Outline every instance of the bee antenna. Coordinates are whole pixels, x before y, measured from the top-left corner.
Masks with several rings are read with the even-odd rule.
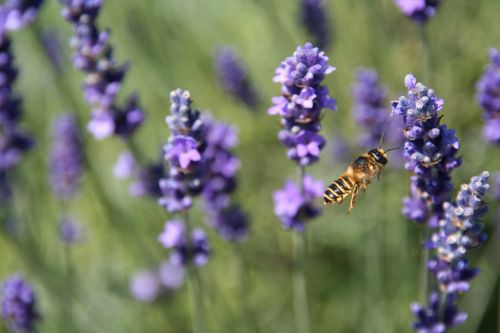
[[[384,130],[381,135],[380,138],[379,143],[379,147],[382,147],[383,138],[385,133],[385,130]]]
[[[385,150],[386,153],[394,150],[400,149],[402,147],[395,147],[393,148],[392,148]]]

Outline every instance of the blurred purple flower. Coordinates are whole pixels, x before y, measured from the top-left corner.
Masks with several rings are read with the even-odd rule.
[[[36,308],[36,300],[34,292],[31,286],[19,275],[15,274],[4,280],[2,287],[2,318],[6,321],[9,328],[15,331],[19,331],[33,333],[37,330],[35,328],[36,322],[41,318]]]
[[[84,227],[80,224],[70,217],[65,217],[61,219],[59,227],[59,235],[62,242],[66,245],[72,245],[78,243],[82,241],[84,236]]]
[[[282,189],[273,193],[274,205],[274,212],[281,222],[285,229],[293,229],[300,232],[304,231],[305,223],[310,219],[319,215],[320,213],[320,208],[315,206],[313,200],[323,195],[324,187],[323,182],[315,180],[310,175],[304,175],[303,190],[299,188],[296,184],[290,181],[287,181]]]
[[[148,303],[154,301],[158,295],[160,290],[160,282],[158,277],[156,273],[148,270],[138,270],[133,276],[130,282],[130,291],[133,297],[138,300],[144,302]]]
[[[478,102],[482,107],[484,111],[485,126],[483,132],[484,138],[489,142],[497,144],[500,144],[500,52],[496,49],[490,49],[490,63],[487,67],[481,78],[476,85],[477,93],[476,97]]]
[[[83,151],[81,134],[74,116],[70,114],[63,114],[54,121],[52,133],[53,144],[50,159],[50,180],[52,189],[56,196],[62,199],[67,200],[73,198],[78,191],[80,186],[80,180],[83,170]]]
[[[43,0],[6,0],[2,7],[6,10],[6,15],[4,25],[7,30],[20,30],[34,21],[42,4],[43,4]]]
[[[130,95],[123,106],[118,106],[115,100],[127,71],[127,65],[118,65],[113,56],[113,49],[109,42],[110,34],[108,30],[100,31],[95,23],[103,3],[99,0],[59,0],[63,5],[62,14],[73,26],[75,35],[70,43],[74,50],[73,59],[74,66],[85,73],[86,77],[83,89],[86,100],[92,107],[91,118],[86,129],[97,139],[104,139],[114,134],[126,139],[131,136],[144,120],[144,112],[138,103],[137,95]]]
[[[395,0],[396,5],[398,6],[401,12],[405,15],[409,17],[416,22],[422,24],[426,22],[431,18],[435,16],[437,7],[441,2],[441,0]]]
[[[159,279],[162,285],[169,290],[177,289],[183,285],[185,279],[186,271],[185,267],[181,265],[175,264],[169,261],[164,261],[159,267],[158,271]]]
[[[324,49],[328,48],[331,36],[330,33],[330,24],[325,3],[325,0],[300,0],[300,14],[302,23],[306,29],[315,40],[314,44],[318,46],[320,49]]]
[[[494,175],[493,196],[494,200],[499,201],[500,201],[500,172],[498,172]]]
[[[247,215],[242,210],[238,205],[234,205],[227,207],[213,213],[212,220],[212,225],[221,236],[223,238],[230,241],[239,242],[245,241],[248,235],[248,230],[249,220]]]
[[[123,151],[119,156],[114,166],[114,174],[116,178],[121,179],[131,178],[136,171],[137,167],[135,159],[132,153],[128,151]]]
[[[459,140],[455,135],[455,131],[440,123],[440,118],[438,114],[444,104],[443,100],[436,97],[433,90],[428,88],[421,83],[417,83],[416,79],[411,73],[405,77],[405,84],[408,89],[408,95],[400,97],[398,101],[392,102],[392,109],[393,113],[402,117],[405,127],[404,132],[406,139],[404,146],[405,169],[415,174],[411,184],[412,188],[410,200],[405,200],[405,204],[410,205],[404,209],[408,218],[415,218],[411,212],[413,207],[427,207],[427,213],[424,219],[419,213],[417,222],[425,222],[432,227],[444,216],[443,203],[450,200],[452,188],[450,172],[461,165],[461,159],[455,156],[460,147]],[[420,200],[420,204],[415,203]]]
[[[192,262],[198,266],[202,266],[206,264],[208,260],[210,252],[209,244],[205,234],[201,228],[194,228],[189,239],[187,238],[186,229],[182,221],[178,220],[172,220],[165,223],[163,232],[158,237],[158,241],[166,248],[171,250],[170,255],[170,259],[171,263],[179,265],[186,265]]]
[[[302,166],[309,165],[318,160],[319,154],[325,143],[324,138],[318,134],[320,127],[320,116],[323,108],[336,110],[336,102],[328,96],[328,87],[320,85],[326,75],[334,71],[334,67],[328,65],[329,58],[325,56],[323,52],[314,47],[309,42],[302,47],[298,47],[292,57],[285,59],[277,69],[273,81],[282,84],[282,95],[272,99],[274,105],[267,111],[271,115],[280,115],[283,129],[279,134],[279,139],[288,149],[288,157]]]
[[[58,30],[54,27],[42,30],[40,38],[46,54],[52,65],[57,73],[61,74],[63,70],[63,63],[64,55],[63,55],[61,38]]]
[[[221,48],[216,52],[214,61],[217,75],[220,83],[225,90],[250,108],[255,109],[258,105],[260,101],[260,97],[255,88],[251,83],[247,72],[243,64],[232,47],[225,46]]]
[[[411,305],[411,310],[417,318],[416,322],[413,323],[413,329],[419,333],[442,333],[446,332],[447,328],[453,327],[461,324],[467,319],[467,314],[463,312],[458,312],[456,305],[454,303],[456,298],[456,294],[446,294],[445,302],[441,302],[441,295],[437,292],[432,292],[429,297],[427,308],[415,303]],[[441,304],[445,304],[442,307]]]
[[[0,172],[4,172],[13,167],[19,162],[24,153],[33,146],[33,140],[20,129],[19,123],[22,117],[21,103],[21,99],[13,94],[13,86],[17,78],[18,71],[14,64],[14,56],[11,49],[11,42],[8,33],[8,26],[7,22],[9,11],[19,7],[15,7],[16,3],[12,1],[0,7],[0,108]]]

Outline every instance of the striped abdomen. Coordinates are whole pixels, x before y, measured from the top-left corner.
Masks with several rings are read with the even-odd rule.
[[[334,181],[327,189],[324,194],[324,204],[341,203],[352,191],[354,185],[349,178],[345,176],[341,176],[341,177]]]

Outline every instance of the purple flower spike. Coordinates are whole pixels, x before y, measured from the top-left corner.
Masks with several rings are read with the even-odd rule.
[[[352,113],[356,121],[360,125],[363,134],[359,139],[359,144],[366,149],[372,149],[379,146],[382,135],[384,140],[383,145],[393,147],[402,146],[404,138],[400,129],[403,125],[400,119],[396,117],[390,117],[390,112],[386,105],[386,90],[380,86],[378,75],[374,70],[361,69],[357,71],[356,80],[351,92],[354,102]],[[406,86],[415,86],[414,77],[409,77]]]
[[[426,22],[431,18],[435,16],[437,7],[441,2],[441,0],[395,0],[396,5],[398,6],[401,12],[405,15],[409,17],[416,22],[422,24]]]
[[[392,113],[401,116],[404,123],[404,134],[406,138],[404,145],[405,168],[415,174],[411,180],[411,196],[405,200],[405,215],[417,222],[425,222],[430,226],[437,226],[438,221],[444,216],[443,203],[450,200],[453,188],[450,175],[452,170],[461,165],[461,158],[455,157],[460,147],[459,140],[455,135],[455,131],[440,123],[438,113],[442,108],[444,102],[435,95],[433,90],[416,81],[412,74],[408,74],[405,78],[405,84],[408,89],[408,95],[400,97],[398,101],[392,102]],[[413,210],[418,207],[418,212]]]
[[[170,93],[171,106],[170,110],[171,114],[165,119],[172,132],[168,143],[164,146],[165,158],[168,162],[170,168],[168,177],[161,179],[159,183],[162,194],[159,200],[160,205],[164,206],[169,212],[179,212],[190,208],[192,203],[192,197],[200,194],[205,186],[204,178],[206,177],[207,170],[203,156],[206,146],[205,139],[206,127],[199,111],[191,108],[192,102],[190,92],[178,89]]]
[[[500,144],[500,52],[496,49],[492,49],[490,52],[490,62],[481,78],[476,85],[477,93],[476,97],[479,104],[480,104],[484,111],[483,117],[485,121],[485,126],[483,132],[484,137],[489,143]]]
[[[324,188],[322,182],[315,180],[307,174],[304,178],[303,188],[303,192],[297,185],[290,181],[286,181],[284,188],[273,193],[274,205],[275,206],[274,211],[276,215],[280,220],[285,229],[293,229],[300,232],[304,231],[305,223],[310,219],[319,215],[321,210],[313,204],[313,200],[322,196]]]
[[[467,313],[459,312],[456,304],[458,295],[468,291],[470,287],[470,281],[479,273],[478,269],[469,266],[466,256],[469,251],[481,245],[487,238],[479,219],[485,214],[487,208],[484,203],[485,193],[489,187],[488,182],[489,173],[485,171],[478,176],[472,177],[469,184],[463,184],[453,204],[449,202],[444,203],[444,216],[439,222],[437,230],[432,234],[431,238],[426,244],[428,248],[435,249],[435,256],[428,261],[427,267],[435,280],[440,292],[434,291],[429,295],[429,305],[425,308],[417,304],[412,305],[412,310],[417,318],[413,327],[418,332],[445,332],[450,328],[461,324],[467,319]],[[441,302],[440,297],[445,297],[445,301]]]
[[[186,229],[183,223],[178,220],[173,220],[171,221],[167,221],[164,227],[164,231],[158,236],[158,241],[166,248],[171,250],[170,255],[170,263],[177,265],[186,265],[191,262],[197,266],[202,266],[207,263],[210,253],[210,247],[205,234],[202,229],[194,228],[189,239],[186,234]]]
[[[255,88],[251,83],[247,71],[233,48],[225,46],[216,52],[215,59],[215,67],[220,83],[225,90],[250,108],[255,109],[258,105],[260,101],[260,97]]]
[[[34,333],[35,331],[36,322],[41,318],[36,308],[36,300],[34,292],[31,286],[19,275],[14,275],[4,280],[2,287],[2,311],[1,313],[3,318],[7,323],[10,328],[14,331],[18,331],[30,333]]]
[[[98,0],[59,0],[63,5],[62,14],[73,26],[75,34],[70,44],[74,50],[73,59],[73,66],[86,74],[86,78],[83,89],[86,100],[92,107],[91,118],[86,128],[97,139],[104,139],[115,135],[125,139],[131,136],[143,122],[145,117],[144,112],[140,106],[136,95],[130,95],[124,106],[119,106],[116,101],[116,97],[120,89],[128,67],[117,63],[113,55],[113,49],[109,42],[110,32],[106,30],[101,30],[97,27],[96,20],[101,8],[102,2]]]
[[[279,134],[279,139],[288,149],[288,157],[302,166],[310,165],[318,160],[320,151],[325,145],[325,139],[319,134],[322,108],[336,110],[336,102],[328,96],[328,87],[320,85],[326,75],[334,71],[334,67],[328,65],[328,58],[317,48],[313,47],[309,42],[302,47],[298,47],[293,56],[284,60],[276,70],[276,75],[272,81],[282,83],[282,96],[272,98],[274,106],[267,111],[271,115],[278,115],[282,117],[281,121],[283,128]]]
[[[330,41],[330,24],[325,3],[325,0],[300,0],[300,9],[301,21],[306,29],[315,40],[315,44],[321,49],[326,49]]]
[[[50,161],[50,179],[53,192],[61,199],[67,200],[73,198],[79,190],[79,184],[83,169],[83,151],[81,134],[75,119],[71,114],[64,114],[54,121],[52,138],[53,144]]]
[[[19,30],[32,23],[35,19],[42,4],[43,4],[43,0],[7,0],[3,5],[4,10],[6,11],[6,15],[4,25],[7,30]]]

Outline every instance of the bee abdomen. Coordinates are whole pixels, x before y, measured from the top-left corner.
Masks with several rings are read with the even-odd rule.
[[[341,202],[349,195],[352,188],[352,184],[347,177],[342,176],[331,184],[327,189],[324,194],[324,204],[339,203]]]

